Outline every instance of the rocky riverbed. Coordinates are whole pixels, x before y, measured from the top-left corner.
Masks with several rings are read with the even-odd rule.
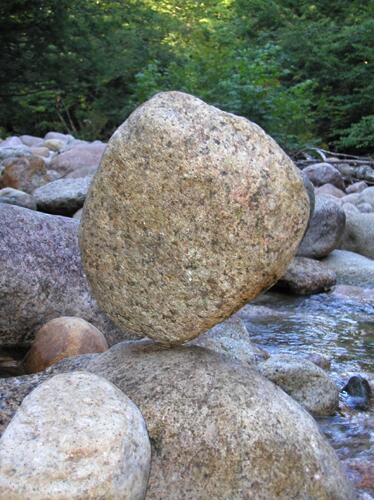
[[[249,121],[220,112],[185,94],[166,93],[135,113],[113,138],[96,175],[106,145],[98,141],[90,143],[52,131],[43,138],[28,136],[10,137],[0,142],[0,311],[1,427],[0,456],[6,465],[0,469],[0,489],[23,499],[34,485],[53,496],[47,484],[54,484],[56,493],[74,498],[84,491],[106,497],[151,498],[308,498],[370,498],[374,493],[374,410],[371,396],[374,380],[374,250],[374,187],[339,166],[336,158],[300,165],[299,171],[271,139]],[[122,433],[119,419],[104,431],[124,442],[138,443],[142,453],[124,455],[114,446],[103,485],[94,483],[100,468],[100,449],[108,449],[105,440],[92,449],[93,428],[102,429],[113,408],[130,427]],[[40,471],[48,471],[52,463],[62,478],[71,479],[67,490],[52,477],[42,478],[28,467],[37,452],[44,456]],[[51,422],[59,413],[76,421],[63,444]],[[34,431],[43,437],[21,461],[20,449]],[[79,422],[79,407],[69,403],[85,397],[84,419],[94,418],[86,432]],[[54,406],[47,405],[53,391],[67,392]],[[337,452],[344,469],[317,428],[315,421]],[[78,475],[89,470],[94,480],[82,484]],[[71,454],[78,456],[75,468],[65,464]],[[169,349],[168,345],[190,340],[186,346]],[[137,339],[149,335],[162,345]],[[91,398],[89,387],[99,387],[101,392]],[[82,458],[82,453],[91,454],[90,466]],[[24,421],[19,406],[30,418]],[[356,489],[352,493],[346,475]],[[74,444],[75,433],[83,440]],[[80,231],[83,263],[78,240]],[[102,413],[95,411],[104,402]]]

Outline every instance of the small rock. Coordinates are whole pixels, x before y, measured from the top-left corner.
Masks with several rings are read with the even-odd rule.
[[[338,247],[343,250],[354,252],[374,260],[374,213],[357,213],[350,211],[345,211],[346,217],[346,223],[342,238]]]
[[[334,167],[328,163],[318,163],[309,166],[303,169],[303,173],[308,176],[312,183],[316,186],[321,186],[325,184],[331,184],[335,186],[339,189],[344,190],[344,180],[340,172]]]
[[[133,402],[107,380],[89,373],[77,372],[57,375],[43,383],[27,396],[0,440],[0,490],[4,499],[22,500],[27,499],[39,500],[50,498],[81,499],[85,498],[128,499],[144,499],[146,491],[151,459],[149,438],[143,417]]]
[[[311,361],[291,355],[284,354],[273,355],[266,361],[257,365],[261,374],[279,386],[288,394],[303,406],[315,416],[325,416],[334,414],[337,411],[339,402],[339,393],[338,389],[325,372]]]
[[[81,318],[73,317],[60,317],[47,322],[36,334],[31,348],[27,354],[23,363],[26,373],[35,373],[44,370],[53,364],[65,358],[82,354],[103,352],[107,350],[108,346],[104,336],[96,327]]]
[[[34,190],[50,181],[44,160],[42,158],[35,156],[29,156],[31,157],[14,158],[10,158],[4,161],[4,169],[0,178],[0,187],[11,187],[29,193],[33,193]]]
[[[324,259],[320,263],[336,273],[338,284],[347,285],[353,285],[365,288],[374,289],[374,264],[373,260],[353,252],[340,250],[336,250]]]
[[[59,139],[48,139],[44,141],[43,145],[49,150],[54,152],[58,152],[62,150],[66,145],[66,141]]]
[[[345,403],[349,406],[361,410],[365,410],[369,409],[370,405],[371,397],[371,388],[368,381],[363,377],[359,375],[355,375],[350,378],[346,385],[342,388],[341,393],[349,395],[345,399]]]
[[[6,159],[22,157],[31,156],[31,149],[28,147],[24,145],[16,147],[2,147],[2,143],[0,143],[0,161],[6,160]]]
[[[84,267],[94,295],[107,313],[119,325],[168,345],[179,344],[192,339],[225,319],[272,284],[283,274],[295,252],[306,226],[309,215],[309,201],[298,170],[279,146],[256,125],[245,119],[222,111],[192,96],[179,92],[159,93],[137,109],[111,138],[86,200],[80,228],[80,244]]]
[[[79,168],[80,169],[84,168],[87,169],[97,168],[99,164],[104,151],[106,147],[106,144],[99,142],[91,143],[78,144],[55,156],[51,163],[51,168],[63,175],[71,174]]]
[[[23,144],[31,148],[38,147],[39,147],[42,145],[43,141],[43,139],[39,137],[28,135],[23,135],[19,137]]]
[[[15,205],[33,210],[37,208],[35,199],[29,194],[19,190],[8,187],[6,188],[0,189],[0,203],[4,203],[8,204]]]
[[[324,370],[329,370],[331,367],[331,357],[328,356],[324,354],[322,354],[318,352],[309,352],[305,354],[302,356]]]
[[[190,345],[196,345],[210,349],[216,352],[229,355],[236,359],[249,365],[254,365],[269,358],[270,355],[264,350],[252,343],[247,329],[243,321],[237,316],[233,316],[226,321],[215,326],[210,330],[191,342]]]
[[[44,158],[48,158],[50,154],[50,150],[48,148],[42,147],[31,147],[30,150],[33,156],[39,156]]]
[[[16,136],[12,136],[7,138],[0,143],[0,148],[15,148],[22,147],[24,144],[20,138]]]
[[[322,187],[317,188],[316,193],[318,195],[332,196],[336,198],[341,198],[345,196],[345,195],[344,191],[343,191],[332,184],[327,183],[321,186]]]
[[[49,132],[45,135],[44,140],[60,140],[64,142],[66,144],[71,142],[74,141],[74,137],[73,136],[69,134],[65,134],[51,131],[52,132]]]
[[[275,288],[300,295],[307,295],[325,292],[331,289],[336,283],[336,276],[334,272],[329,270],[318,261],[303,257],[296,257],[291,263],[284,276],[276,283]]]
[[[346,188],[346,193],[349,194],[355,193],[359,193],[366,189],[368,186],[368,184],[364,181],[359,181],[352,184]]]
[[[48,213],[67,216],[72,215],[80,208],[83,206],[92,178],[90,177],[84,177],[86,178],[70,179],[59,179],[49,183],[35,190],[33,194],[38,206],[38,210]]]
[[[338,246],[343,236],[346,216],[344,211],[336,200],[331,197],[319,196],[316,199],[316,204],[313,216],[308,229],[297,251],[297,255],[300,256],[319,259],[328,255]]]
[[[74,213],[73,218],[79,220],[80,220],[83,212],[83,208],[81,208],[76,212]]]

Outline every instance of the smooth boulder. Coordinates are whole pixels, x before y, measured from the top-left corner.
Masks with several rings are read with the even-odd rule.
[[[192,339],[228,317],[245,303],[273,284],[283,274],[295,252],[304,232],[309,216],[309,201],[299,173],[293,163],[281,149],[261,128],[245,119],[219,110],[190,95],[179,92],[159,93],[134,111],[125,123],[119,127],[110,140],[86,200],[80,228],[80,242],[83,264],[94,294],[100,305],[117,324],[168,345],[179,344]]]
[[[328,255],[336,248],[338,247],[343,236],[345,225],[346,216],[344,211],[336,200],[331,197],[323,196],[317,196],[316,199],[315,209],[307,231],[297,251],[298,256],[313,258],[319,259]]]
[[[7,188],[0,189],[0,203],[15,205],[33,210],[36,210],[37,207],[36,202],[33,196],[29,194],[19,190],[9,187]]]
[[[0,204],[0,264],[1,268],[0,279],[0,345],[11,345],[31,342],[36,331],[49,320],[61,316],[76,316],[85,319],[102,331],[110,345],[123,339],[136,337],[128,332],[119,330],[99,308],[90,291],[88,283],[83,271],[78,246],[78,231],[79,221],[64,217],[49,215],[7,204]]]
[[[133,402],[107,380],[89,373],[77,372],[70,374],[57,375],[43,383],[27,396],[0,440],[0,489],[2,498],[17,500],[31,499],[35,500],[54,499],[81,499],[96,498],[140,500],[145,497],[151,458],[150,445],[146,427],[142,415]]]
[[[276,284],[275,289],[283,290],[298,295],[306,295],[327,292],[336,284],[336,274],[322,265],[319,261],[303,257],[296,257],[291,263],[286,272]]]
[[[340,250],[335,250],[325,259],[321,260],[321,264],[336,274],[337,280],[337,284],[342,285],[351,285],[373,289],[374,287],[374,262],[373,260],[356,253],[350,251]]]
[[[357,213],[351,210],[345,210],[346,220],[345,228],[339,247],[340,249],[354,252],[374,260],[374,213]]]
[[[98,166],[106,146],[107,145],[99,141],[95,141],[91,143],[72,143],[72,145],[54,157],[51,163],[51,168],[57,171],[60,175],[65,176],[71,174],[72,176],[77,169],[85,169],[84,175],[81,174],[80,177],[91,174]]]
[[[338,389],[329,377],[326,372],[311,361],[293,355],[283,354],[272,355],[269,359],[258,365],[258,369],[262,375],[281,387],[284,391],[301,404],[314,415],[319,416],[325,416],[334,414],[337,411],[339,402],[339,393]]]
[[[70,179],[59,179],[37,189],[33,193],[39,210],[45,212],[60,215],[64,215],[68,216],[72,215],[83,206],[92,178],[93,177],[82,177],[84,178]]]
[[[331,184],[339,189],[344,190],[344,180],[340,172],[335,167],[328,163],[324,162],[311,165],[303,169],[303,173],[308,176],[308,177],[313,184],[318,187],[327,184]]]
[[[73,317],[60,317],[49,321],[41,328],[36,332],[34,341],[23,362],[26,373],[33,373],[45,370],[48,367],[65,358],[90,353],[100,353],[106,351],[108,347],[105,337],[96,327],[81,318]]]

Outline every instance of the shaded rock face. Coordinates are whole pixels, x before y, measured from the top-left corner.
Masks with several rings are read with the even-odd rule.
[[[298,256],[314,258],[318,259],[326,256],[338,247],[343,235],[346,217],[344,211],[340,206],[333,198],[324,196],[317,196],[316,201],[315,210],[307,231],[297,251]]]
[[[363,377],[359,375],[356,375],[351,377],[342,389],[342,393],[347,395],[348,397],[345,398],[345,403],[354,408],[361,410],[365,410],[369,409],[371,400],[372,394],[371,388],[369,382]]]
[[[78,316],[90,322],[104,333],[109,344],[117,342],[121,339],[131,338],[130,333],[120,331],[99,308],[91,295],[88,284],[82,268],[79,252],[77,235],[79,222],[75,220],[63,217],[48,215],[10,205],[0,204],[0,262],[1,266],[0,281],[0,344],[7,345],[31,342],[38,328],[51,319],[61,316]]]
[[[270,286],[283,274],[299,243],[307,223],[309,212],[309,202],[297,169],[279,146],[256,125],[243,118],[223,112],[189,95],[178,92],[168,92],[157,95],[136,110],[111,138],[89,192],[81,220],[80,243],[84,266],[94,294],[101,306],[117,324],[168,345],[190,340],[226,318],[248,301]]]
[[[328,183],[323,185],[317,189],[317,194],[319,195],[332,196],[336,198],[341,198],[345,196],[345,192],[340,189],[339,189],[333,185]]]
[[[4,203],[19,206],[33,210],[37,208],[35,200],[31,195],[19,190],[11,188],[4,188],[0,190],[0,203]]]
[[[0,178],[0,187],[11,187],[28,193],[32,193],[37,188],[49,182],[50,178],[48,174],[44,160],[42,158],[35,156],[28,156],[30,157],[10,158],[4,161],[4,169]]]
[[[336,276],[334,272],[329,270],[318,261],[303,257],[296,257],[291,263],[284,276],[276,283],[275,288],[300,295],[306,295],[325,292],[331,289],[336,283]]]
[[[346,188],[346,193],[349,194],[354,193],[358,193],[364,191],[368,186],[366,182],[362,181],[359,181],[352,184]]]
[[[322,260],[321,264],[334,271],[337,277],[337,283],[343,285],[352,285],[372,289],[374,288],[374,264],[373,260],[353,252],[340,250],[334,250],[327,258]]]
[[[334,167],[328,163],[320,163],[311,165],[303,169],[303,173],[308,176],[308,177],[315,186],[321,186],[325,184],[331,184],[340,189],[344,191],[344,180],[340,172]]]
[[[147,498],[173,500],[177,498],[252,499],[295,498],[350,499],[354,496],[333,450],[319,431],[315,422],[301,407],[281,390],[253,370],[227,357],[199,347],[180,347],[168,350],[149,342],[138,341],[120,343],[103,354],[86,355],[64,360],[40,374],[10,379],[0,380],[0,396],[5,396],[4,402],[13,401],[10,410],[14,412],[23,397],[35,387],[58,372],[78,369],[90,371],[110,380],[133,400],[144,416],[152,445],[152,466]]]
[[[43,383],[26,398],[0,440],[0,488],[3,498],[22,500],[26,498],[37,500],[49,498],[67,498],[71,499],[94,498],[129,499],[140,500],[144,498],[148,480],[151,456],[150,444],[144,420],[139,410],[121,391],[106,380],[93,374],[76,372],[71,374],[57,375]]]
[[[339,402],[339,393],[338,389],[325,372],[311,361],[291,355],[283,354],[273,355],[266,361],[257,366],[262,375],[281,387],[284,391],[301,404],[309,411],[316,416],[325,416],[334,414],[337,411]]]
[[[346,220],[345,229],[339,247],[341,249],[346,250],[360,254],[374,260],[374,213],[356,213],[351,210],[346,210]]]
[[[93,353],[100,353],[107,350],[108,346],[104,336],[98,329],[83,319],[74,317],[59,317],[48,322],[36,333],[34,341],[24,360],[24,366],[26,373],[34,373],[44,370],[53,364],[65,358],[82,354]]]
[[[33,194],[36,200],[37,204],[39,210],[44,212],[61,215],[72,215],[83,206],[92,178],[90,177],[83,177],[85,178],[69,179],[59,179],[35,190]]]

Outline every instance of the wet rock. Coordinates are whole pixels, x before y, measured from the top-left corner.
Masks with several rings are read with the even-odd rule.
[[[43,383],[27,396],[0,440],[0,488],[3,497],[16,500],[55,498],[116,498],[141,499],[145,496],[151,459],[149,438],[142,415],[133,402],[107,380],[89,373],[77,373],[57,375]]]
[[[367,183],[363,181],[359,181],[352,184],[346,188],[346,193],[348,194],[357,193],[361,192],[368,187]]]
[[[333,198],[324,196],[317,196],[315,210],[308,229],[297,251],[297,255],[300,256],[319,259],[328,255],[338,246],[343,236],[346,216],[344,211],[340,206]]]
[[[27,354],[23,363],[26,373],[34,373],[42,371],[59,361],[65,358],[82,354],[95,353],[100,353],[107,350],[108,346],[104,336],[100,331],[91,324],[81,318],[73,317],[59,317],[48,322],[40,329],[37,332],[31,348]]]
[[[341,249],[346,250],[360,254],[374,260],[374,213],[356,213],[352,211],[346,211],[346,223],[345,228],[339,247]]]
[[[374,264],[373,260],[353,252],[340,250],[336,250],[320,262],[329,269],[335,272],[337,277],[337,284],[353,285],[365,288],[374,289]]]
[[[291,263],[283,277],[275,284],[275,289],[282,290],[299,295],[307,295],[325,292],[331,289],[336,283],[336,276],[334,272],[329,270],[318,261],[303,257],[296,257]]]
[[[0,187],[11,187],[31,194],[37,188],[48,183],[50,179],[47,172],[46,165],[43,159],[37,156],[28,156],[30,157],[10,158],[4,161],[3,165],[4,167],[0,179]]]
[[[71,179],[59,179],[35,190],[33,194],[37,203],[38,209],[41,211],[49,213],[68,216],[74,214],[77,210],[83,206],[92,178],[90,177],[83,177],[85,178]]]
[[[178,92],[165,92],[157,95],[137,109],[112,136],[87,198],[81,222],[80,243],[85,270],[97,300],[114,321],[120,325],[169,345],[182,343],[195,337],[229,316],[242,305],[273,284],[284,272],[298,245],[306,226],[309,213],[309,202],[297,169],[277,144],[256,125],[243,118],[223,112],[189,95]]]
[[[331,295],[340,299],[353,300],[364,303],[373,304],[374,306],[374,290],[350,285],[337,285],[334,289]]]
[[[77,239],[78,221],[69,218],[49,215],[6,204],[0,204],[0,260],[1,264],[0,283],[0,344],[9,345],[31,342],[36,331],[49,320],[61,316],[75,316],[80,317],[91,323],[104,333],[109,344],[117,342],[121,339],[132,338],[128,332],[119,330],[99,308],[91,295],[87,281],[82,268]]]
[[[308,352],[303,355],[304,359],[305,358],[319,367],[325,370],[329,370],[331,367],[331,357],[327,355],[317,352]]]
[[[339,189],[335,186],[332,184],[324,184],[316,190],[316,194],[319,195],[332,196],[336,198],[341,198],[345,196],[345,194],[343,190]]]
[[[249,365],[254,365],[269,358],[269,354],[265,351],[251,342],[249,333],[243,321],[236,315],[217,325],[191,342],[190,344],[207,348],[219,353],[227,354],[240,361]]]
[[[99,164],[106,146],[107,145],[99,141],[75,145],[57,155],[51,162],[51,168],[63,175],[72,174],[76,169],[87,168],[97,168]]]
[[[318,163],[309,166],[303,169],[303,174],[308,176],[308,177],[315,186],[321,186],[325,184],[331,184],[340,189],[344,191],[344,180],[340,172],[334,167],[328,163]]]
[[[339,398],[339,393],[338,389],[325,372],[312,362],[302,358],[286,354],[277,354],[272,356],[266,361],[257,365],[261,374],[279,386],[288,394],[314,415],[319,416],[325,416],[334,414],[338,408]]]
[[[0,190],[0,203],[15,205],[33,210],[37,208],[35,199],[29,194],[19,190],[11,188],[4,188]]]
[[[350,378],[346,385],[342,388],[341,392],[349,396],[345,398],[345,403],[349,406],[361,410],[365,410],[369,409],[370,405],[371,397],[371,388],[369,382],[363,377],[359,375],[355,375]]]

